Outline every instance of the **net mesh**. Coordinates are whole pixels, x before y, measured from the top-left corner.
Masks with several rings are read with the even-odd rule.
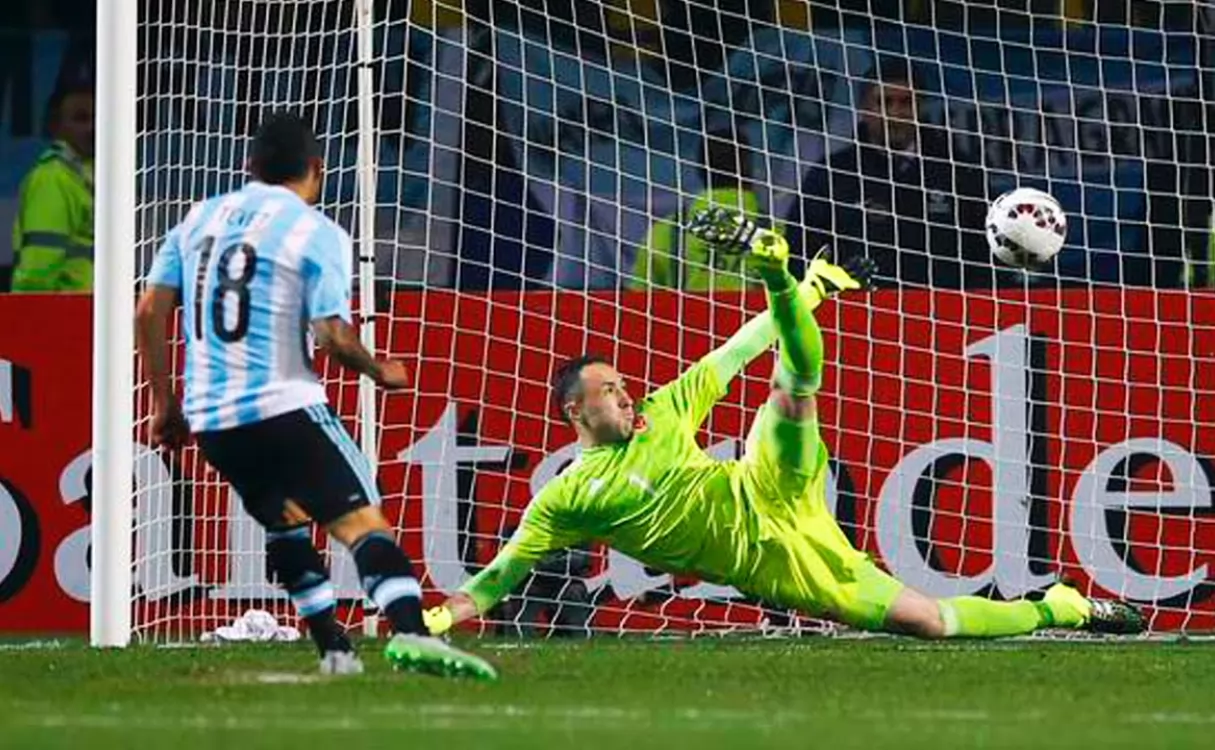
[[[638,392],[666,383],[765,306],[748,272],[699,245],[681,230],[689,212],[708,203],[736,206],[786,234],[800,266],[825,242],[842,259],[864,253],[881,264],[883,291],[827,304],[818,313],[829,347],[818,412],[831,458],[827,503],[852,541],[907,583],[933,595],[1025,596],[1064,575],[1096,595],[1124,595],[1146,605],[1157,630],[1210,628],[1211,457],[1215,455],[1215,310],[1207,286],[1209,29],[1204,10],[1190,2],[1084,3],[868,2],[587,0],[583,2],[377,4],[373,27],[374,123],[360,123],[357,104],[357,30],[351,1],[231,0],[211,3],[147,3],[141,30],[139,249],[145,270],[159,238],[195,200],[240,184],[246,134],[271,106],[296,107],[316,120],[329,167],[322,209],[357,236],[357,129],[375,128],[375,313],[379,350],[408,361],[418,379],[415,392],[378,396],[378,463],[385,510],[435,602],[488,562],[517,525],[529,498],[578,454],[573,433],[548,407],[547,381],[559,360],[588,352],[609,355]],[[265,583],[261,532],[193,450],[177,456],[141,453],[137,503],[136,631],[151,641],[190,639],[256,605],[289,617],[289,605]],[[831,629],[815,618],[770,610],[730,588],[667,574],[591,543],[555,553],[480,625],[484,632],[539,634]],[[983,235],[989,200],[1018,185],[1052,193],[1070,217],[1068,243],[1051,269],[1029,274],[995,264]],[[751,366],[708,421],[701,441],[715,457],[734,458],[767,388],[768,358]],[[360,428],[355,381],[324,365],[332,400],[354,433]],[[363,618],[356,578],[344,552],[330,556],[349,623]],[[146,428],[148,393],[140,389],[141,426]]]
[[[314,121],[326,155],[326,181],[320,209],[355,234],[357,169],[356,32],[352,4],[339,2],[231,0],[212,3],[144,2],[140,24],[138,194],[139,269],[146,273],[165,233],[184,217],[193,202],[240,187],[245,179],[246,141],[262,117],[278,109],[291,109]],[[287,598],[266,580],[264,533],[241,506],[240,500],[192,446],[177,454],[142,451],[136,464],[134,628],[138,637],[155,641],[187,641],[232,622],[249,608],[266,609],[290,621],[294,619]],[[320,364],[335,409],[348,418],[356,414],[357,381],[343,377],[336,366]],[[331,557],[333,577],[344,599],[359,596],[357,578],[345,553]],[[136,394],[138,441],[146,446],[151,413],[151,391],[144,383]],[[179,333],[173,371],[181,376],[184,363],[184,342]]]

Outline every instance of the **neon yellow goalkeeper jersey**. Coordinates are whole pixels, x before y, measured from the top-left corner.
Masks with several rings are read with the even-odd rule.
[[[724,383],[739,369],[737,364],[707,356],[680,377],[643,400],[636,408],[643,424],[627,442],[588,449],[533,498],[516,533],[489,566],[462,587],[483,613],[512,591],[547,552],[590,540],[602,542],[644,564],[677,574],[692,574],[708,582],[742,586],[759,567],[760,518],[753,504],[767,505],[764,490],[753,486],[757,479],[739,461],[718,461],[708,456],[696,442],[696,431],[725,391]]]

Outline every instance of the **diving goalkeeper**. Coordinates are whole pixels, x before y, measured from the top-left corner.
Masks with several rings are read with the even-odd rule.
[[[815,398],[823,369],[823,337],[812,311],[828,296],[842,291],[867,289],[874,266],[865,260],[842,268],[819,258],[811,263],[800,285],[787,269],[788,248],[784,239],[720,207],[695,214],[689,230],[723,249],[744,253],[766,286],[768,311],[745,324],[722,346],[708,354],[676,380],[635,403],[618,372],[603,358],[583,356],[560,367],[553,387],[557,406],[579,435],[582,455],[533,498],[515,535],[489,565],[440,606],[424,613],[433,634],[484,612],[511,593],[545,554],[589,540],[601,541],[651,567],[731,586],[767,603],[869,630],[882,630],[930,638],[1011,636],[1049,627],[1127,633],[1144,629],[1139,611],[1123,602],[1090,600],[1064,582],[1051,586],[1040,601],[999,602],[969,595],[936,600],[904,586],[852,546],[825,507],[828,454],[819,434]],[[716,461],[704,453],[695,441],[698,428],[744,366],[780,341],[770,398],[758,411],[740,461]]]

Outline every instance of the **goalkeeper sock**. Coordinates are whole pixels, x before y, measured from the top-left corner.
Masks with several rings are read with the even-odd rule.
[[[1048,627],[1054,624],[1054,618],[1050,610],[1044,603],[1021,600],[1008,602],[994,601],[985,598],[972,596],[961,596],[940,600],[938,604],[943,623],[946,637],[996,637],[1026,634],[1042,627]]]
[[[356,542],[351,548],[364,590],[388,619],[396,632],[414,634],[429,634],[423,624],[421,605],[421,587],[413,575],[411,561],[386,532],[371,532]]]
[[[782,274],[773,274],[766,278],[768,305],[780,342],[780,364],[777,375],[778,384],[794,396],[806,396],[816,392],[821,383],[824,344],[821,331],[813,314],[813,308],[798,288],[796,280],[785,270]]]
[[[267,530],[266,545],[269,572],[287,591],[299,616],[306,621],[309,633],[322,656],[329,651],[353,651],[352,645],[343,628],[337,621],[335,592],[322,559],[313,544],[308,526],[299,526],[288,529]]]

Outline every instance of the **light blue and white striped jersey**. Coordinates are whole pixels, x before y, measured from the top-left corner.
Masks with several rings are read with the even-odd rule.
[[[180,289],[184,311],[183,332],[187,345],[183,410],[193,432],[226,429],[271,418],[297,409],[327,402],[326,392],[312,369],[308,340],[309,321],[337,316],[351,321],[352,245],[349,234],[286,188],[252,181],[240,190],[196,204],[184,220],[168,234],[149,273],[148,283]]]

